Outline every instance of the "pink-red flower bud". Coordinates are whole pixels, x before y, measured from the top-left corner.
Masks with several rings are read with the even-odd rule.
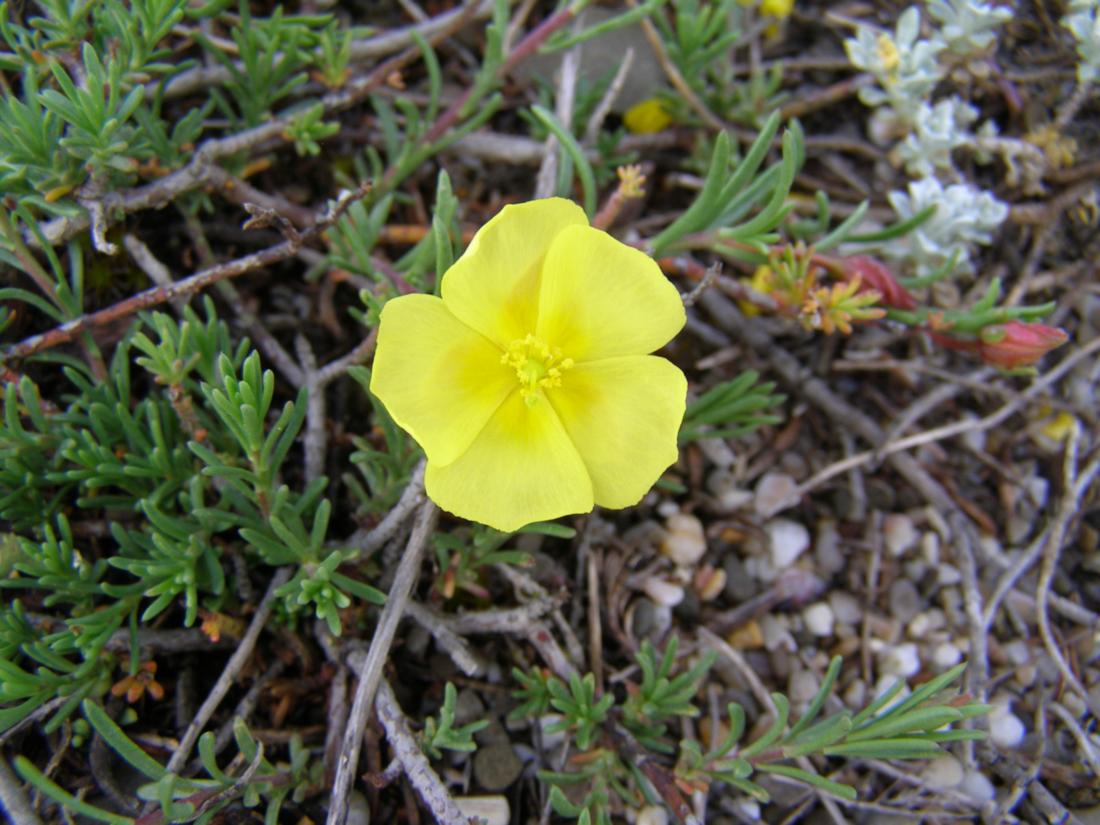
[[[1011,320],[1004,323],[987,327],[982,330],[978,350],[979,357],[986,363],[1004,369],[1012,369],[1034,365],[1043,355],[1067,342],[1068,334],[1061,329],[1042,324]]]
[[[859,292],[876,291],[880,296],[879,302],[882,306],[904,310],[911,310],[917,308],[917,301],[899,282],[888,267],[873,257],[867,256],[854,256],[843,259],[845,275],[849,279],[860,278]]]

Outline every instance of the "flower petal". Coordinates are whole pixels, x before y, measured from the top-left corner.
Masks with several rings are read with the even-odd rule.
[[[426,492],[440,507],[460,517],[485,524],[502,531],[513,531],[529,523],[573,513],[588,512],[594,507],[592,485],[585,466],[550,404],[542,397],[531,407],[516,391],[499,408],[465,453],[453,463],[443,466],[429,461],[425,475]]]
[[[456,319],[438,297],[415,293],[390,300],[383,308],[370,388],[397,423],[417,440],[431,461],[445,465],[463,454],[517,383],[514,369],[500,363],[502,353],[494,344]]]
[[[610,508],[623,508],[637,503],[678,456],[677,437],[685,410],[687,386],[683,373],[669,361],[655,356],[629,356],[578,364],[565,375],[561,386],[553,389],[548,396],[571,440],[580,454],[592,479],[596,504]]]
[[[573,226],[565,229],[554,239],[543,265],[537,331],[538,337],[560,348],[564,354],[578,362],[625,355],[640,355],[652,352],[666,343],[684,326],[686,315],[679,293],[649,256],[616,240],[603,231],[585,226]]]
[[[503,347],[533,331],[537,315],[541,265],[552,241],[567,226],[588,224],[583,210],[573,202],[560,198],[548,198],[525,203],[506,206],[476,233],[468,248],[444,275],[441,286],[441,295],[449,310],[463,322]]]

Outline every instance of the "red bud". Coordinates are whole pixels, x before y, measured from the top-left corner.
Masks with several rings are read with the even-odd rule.
[[[859,292],[876,291],[880,296],[880,303],[884,306],[896,309],[911,310],[917,308],[917,301],[897,280],[889,268],[875,258],[868,256],[854,256],[843,259],[845,275],[850,279],[857,277],[861,280]]]
[[[978,350],[980,358],[986,363],[1005,369],[1011,369],[1033,365],[1048,352],[1060,346],[1068,340],[1068,334],[1061,329],[1042,324],[1011,320],[1004,323],[984,328],[981,333],[981,338]]]

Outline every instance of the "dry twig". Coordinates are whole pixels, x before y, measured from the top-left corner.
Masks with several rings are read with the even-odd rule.
[[[424,551],[435,525],[439,510],[429,501],[425,501],[420,507],[413,531],[401,560],[369,648],[359,673],[359,678],[341,748],[326,821],[327,825],[344,825],[348,802],[348,797],[357,767],[363,737],[385,661],[419,573]]]

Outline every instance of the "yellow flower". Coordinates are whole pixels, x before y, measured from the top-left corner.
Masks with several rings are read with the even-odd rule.
[[[636,104],[626,111],[623,116],[623,123],[630,132],[637,134],[650,134],[662,131],[672,123],[672,118],[663,102],[657,98],[648,98]]]
[[[789,17],[793,9],[794,4],[794,0],[762,0],[760,10],[763,15],[783,19]]]
[[[478,231],[467,250],[443,276],[440,298],[419,293],[390,300],[382,310],[371,388],[397,423],[417,440],[427,455],[426,493],[444,510],[510,532],[530,522],[590,511],[595,504],[616,509],[636,504],[666,468],[677,459],[677,434],[685,410],[686,381],[681,371],[664,358],[648,355],[673,337],[686,321],[679,294],[651,258],[589,225],[583,210],[568,200],[554,198],[507,206]]]

